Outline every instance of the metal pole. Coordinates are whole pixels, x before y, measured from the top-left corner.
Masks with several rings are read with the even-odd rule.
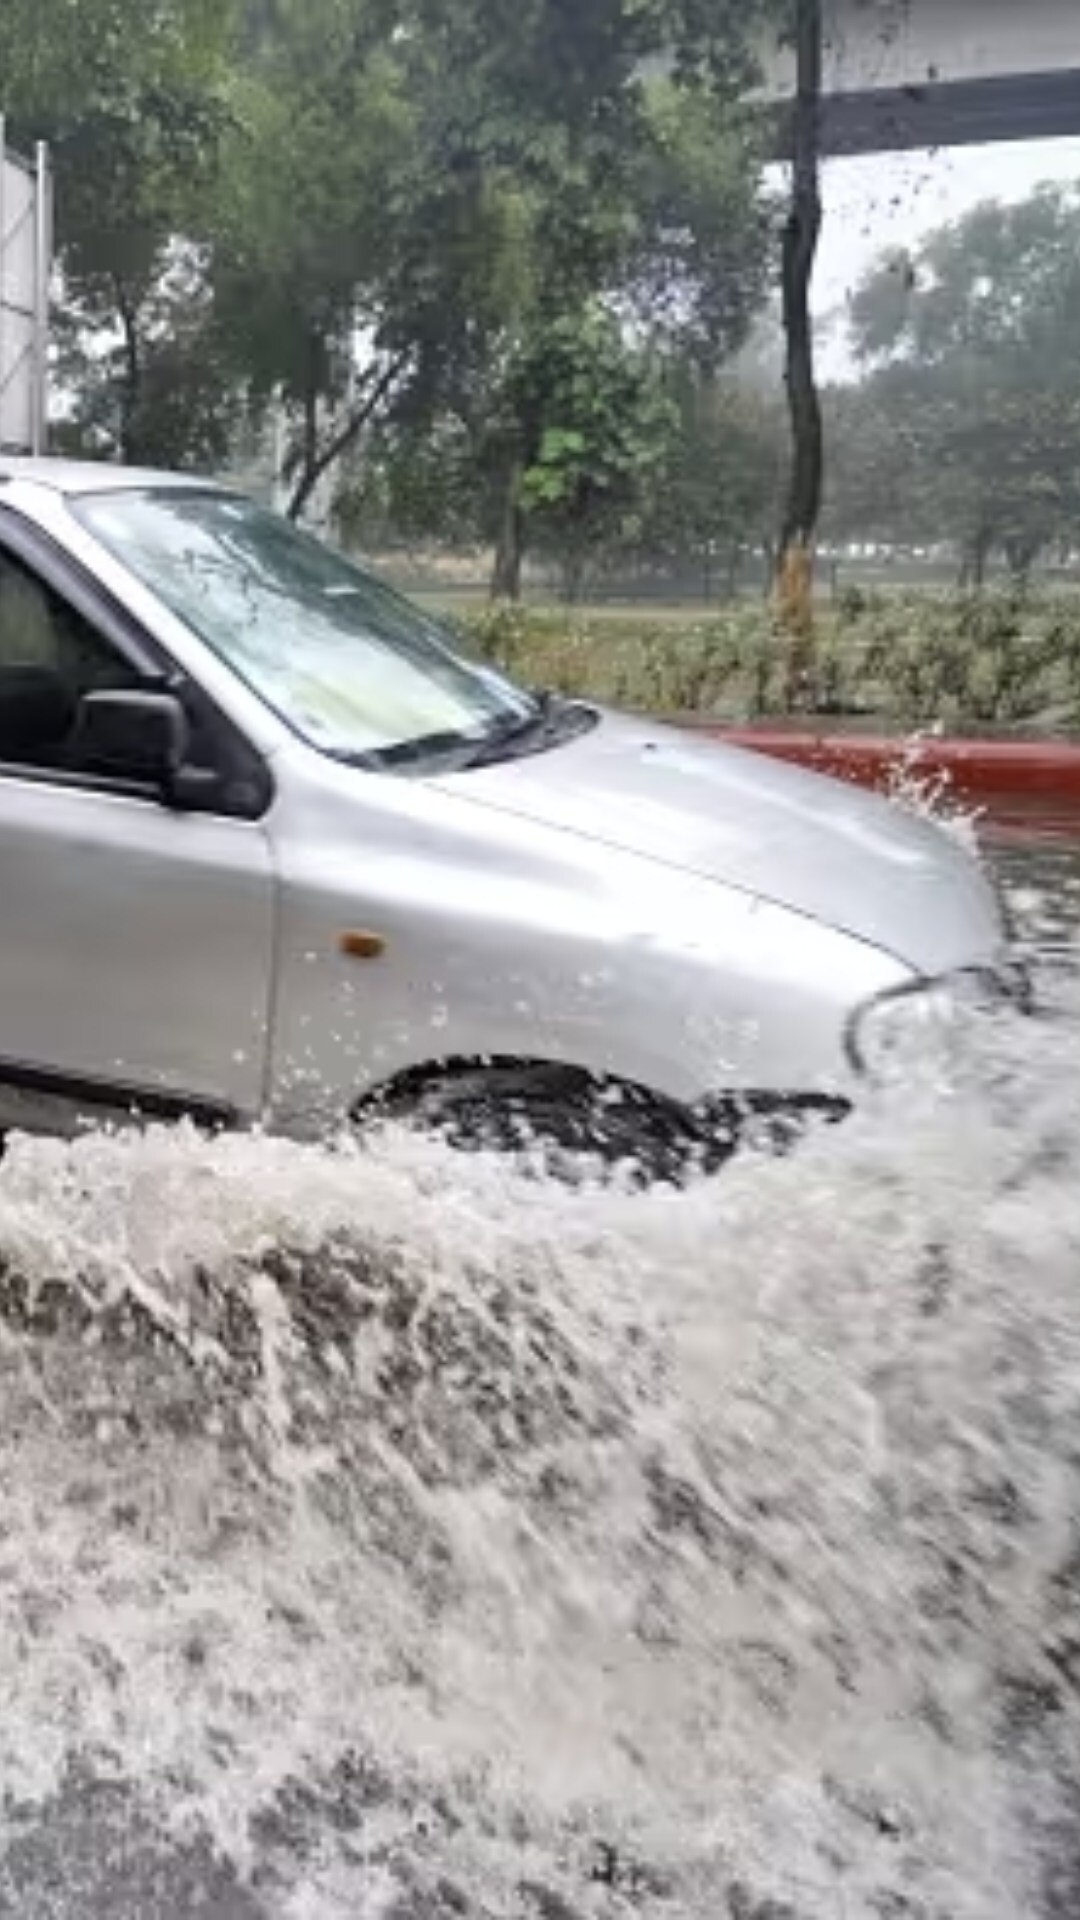
[[[51,186],[48,147],[40,141],[36,145],[35,168],[35,258],[33,374],[34,394],[32,429],[32,452],[38,456],[45,451],[47,440],[48,387],[47,368],[51,263]]]

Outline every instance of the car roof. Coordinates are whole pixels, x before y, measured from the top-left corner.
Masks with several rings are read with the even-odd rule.
[[[0,489],[5,482],[20,480],[42,485],[66,496],[168,487],[172,488],[226,491],[213,480],[163,471],[121,466],[105,462],[76,461],[50,457],[29,457],[0,454]]]

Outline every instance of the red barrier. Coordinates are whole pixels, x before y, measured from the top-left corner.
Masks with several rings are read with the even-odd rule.
[[[867,785],[882,785],[902,767],[918,779],[945,778],[958,796],[975,799],[987,796],[1045,797],[1059,803],[1080,803],[1080,745],[1051,741],[922,738],[915,741],[879,736],[821,734],[754,727],[709,729],[716,737]]]
[[[1080,840],[1080,744],[1049,740],[998,740],[925,737],[913,741],[886,736],[825,734],[768,727],[725,728],[698,722],[711,736],[866,786],[885,787],[902,773],[919,782],[943,783],[953,798],[983,809],[992,828],[1008,837]]]

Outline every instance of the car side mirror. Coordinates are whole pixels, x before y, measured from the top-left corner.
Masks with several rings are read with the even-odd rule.
[[[161,691],[108,689],[88,693],[81,699],[73,748],[79,771],[156,786],[166,803],[178,804],[186,770],[190,741],[189,722],[182,703],[175,695]]]

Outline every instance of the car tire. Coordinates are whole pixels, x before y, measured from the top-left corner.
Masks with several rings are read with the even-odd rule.
[[[518,1067],[495,1064],[437,1077],[379,1101],[360,1119],[397,1123],[438,1137],[457,1150],[494,1152],[507,1155],[527,1169],[575,1182],[615,1173],[637,1187],[661,1183],[684,1185],[696,1170],[712,1171],[736,1148],[734,1140],[725,1148],[709,1141],[690,1110],[619,1083],[605,1083],[557,1066]]]

